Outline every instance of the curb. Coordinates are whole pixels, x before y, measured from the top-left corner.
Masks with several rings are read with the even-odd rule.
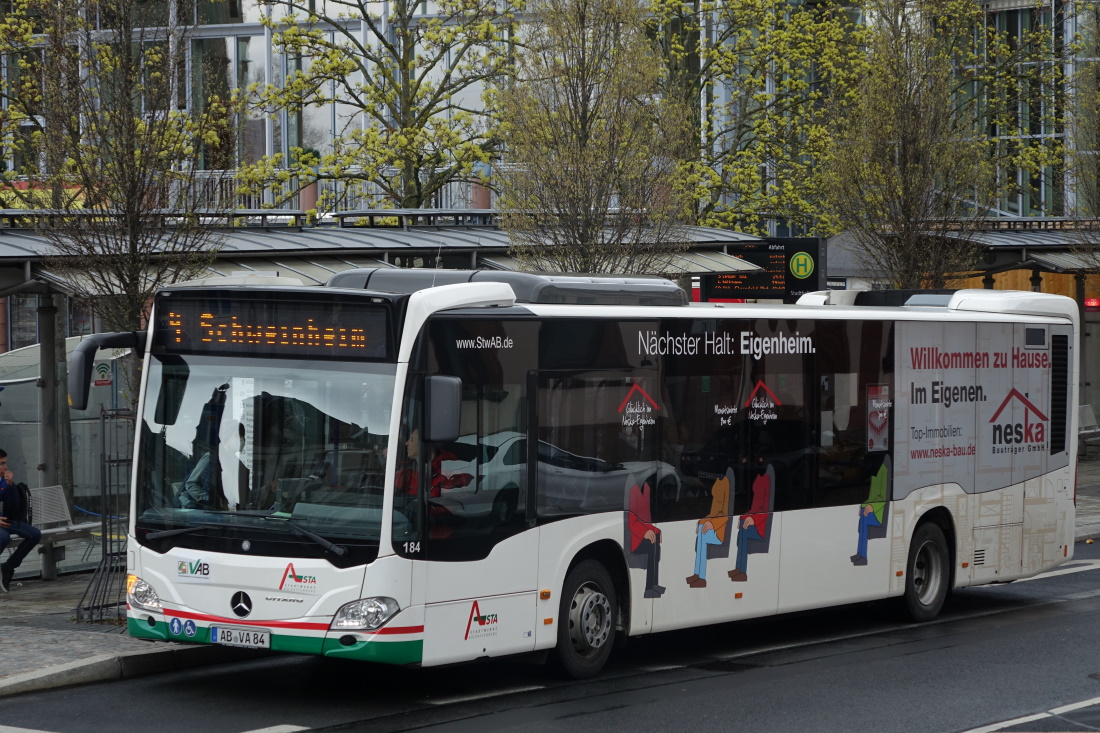
[[[90,683],[128,679],[157,673],[253,659],[264,654],[253,650],[208,646],[177,646],[169,648],[101,655],[0,679],[0,698],[29,692]]]

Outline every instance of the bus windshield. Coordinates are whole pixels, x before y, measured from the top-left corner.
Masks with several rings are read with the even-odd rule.
[[[308,543],[310,534],[332,541],[376,544],[380,535],[383,480],[395,370],[394,364],[321,362],[198,355],[152,355],[148,362],[147,396],[141,421],[136,507],[138,538],[186,534],[188,526],[204,538],[250,538],[261,544],[274,533],[287,536],[267,545]]]

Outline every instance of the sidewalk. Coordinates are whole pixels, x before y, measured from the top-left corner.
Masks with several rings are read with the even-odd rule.
[[[64,572],[90,566],[61,564],[61,574],[55,582],[38,580],[37,555],[31,555],[20,569],[10,594],[0,593],[0,697],[32,691],[83,683],[128,678],[156,672],[255,657],[256,652],[225,647],[150,642],[129,637],[124,626],[107,623],[75,623],[75,611],[92,578],[91,572]],[[1079,460],[1076,527],[1076,541],[1100,537],[1100,448],[1094,447],[1089,456]],[[78,548],[70,548],[68,552],[77,556]]]

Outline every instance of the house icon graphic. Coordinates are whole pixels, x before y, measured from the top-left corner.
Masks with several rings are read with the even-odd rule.
[[[998,451],[998,446],[1013,447],[1021,447],[1026,443],[1032,451],[1038,446],[1046,443],[1046,425],[1049,419],[1024,395],[1013,387],[989,421],[992,425],[992,440],[994,451]],[[1010,415],[1001,416],[1014,400],[1024,407],[1022,421]]]
[[[1034,404],[1016,389],[1012,388],[1004,400],[1000,405],[989,422],[996,422],[1002,413],[1010,403],[1014,399],[1018,400],[1025,408],[1025,426],[1029,421],[1029,416],[1034,415],[1039,421],[1046,422],[1050,419],[1042,413]]]
[[[771,400],[773,404],[777,406],[783,404],[776,396],[764,383],[763,380],[759,380],[744,403],[744,407],[749,407],[757,397],[759,393],[763,390]]]

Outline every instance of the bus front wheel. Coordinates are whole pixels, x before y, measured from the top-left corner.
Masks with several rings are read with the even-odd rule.
[[[594,676],[602,669],[610,654],[615,638],[615,622],[617,614],[617,601],[613,582],[606,568],[596,560],[585,560],[572,569],[565,578],[559,611],[556,656],[556,665],[563,674],[574,679],[584,679]]]
[[[903,596],[905,614],[915,622],[930,621],[938,615],[945,601],[950,581],[950,557],[945,537],[939,526],[929,521],[918,527],[914,534],[909,551],[904,598]]]

